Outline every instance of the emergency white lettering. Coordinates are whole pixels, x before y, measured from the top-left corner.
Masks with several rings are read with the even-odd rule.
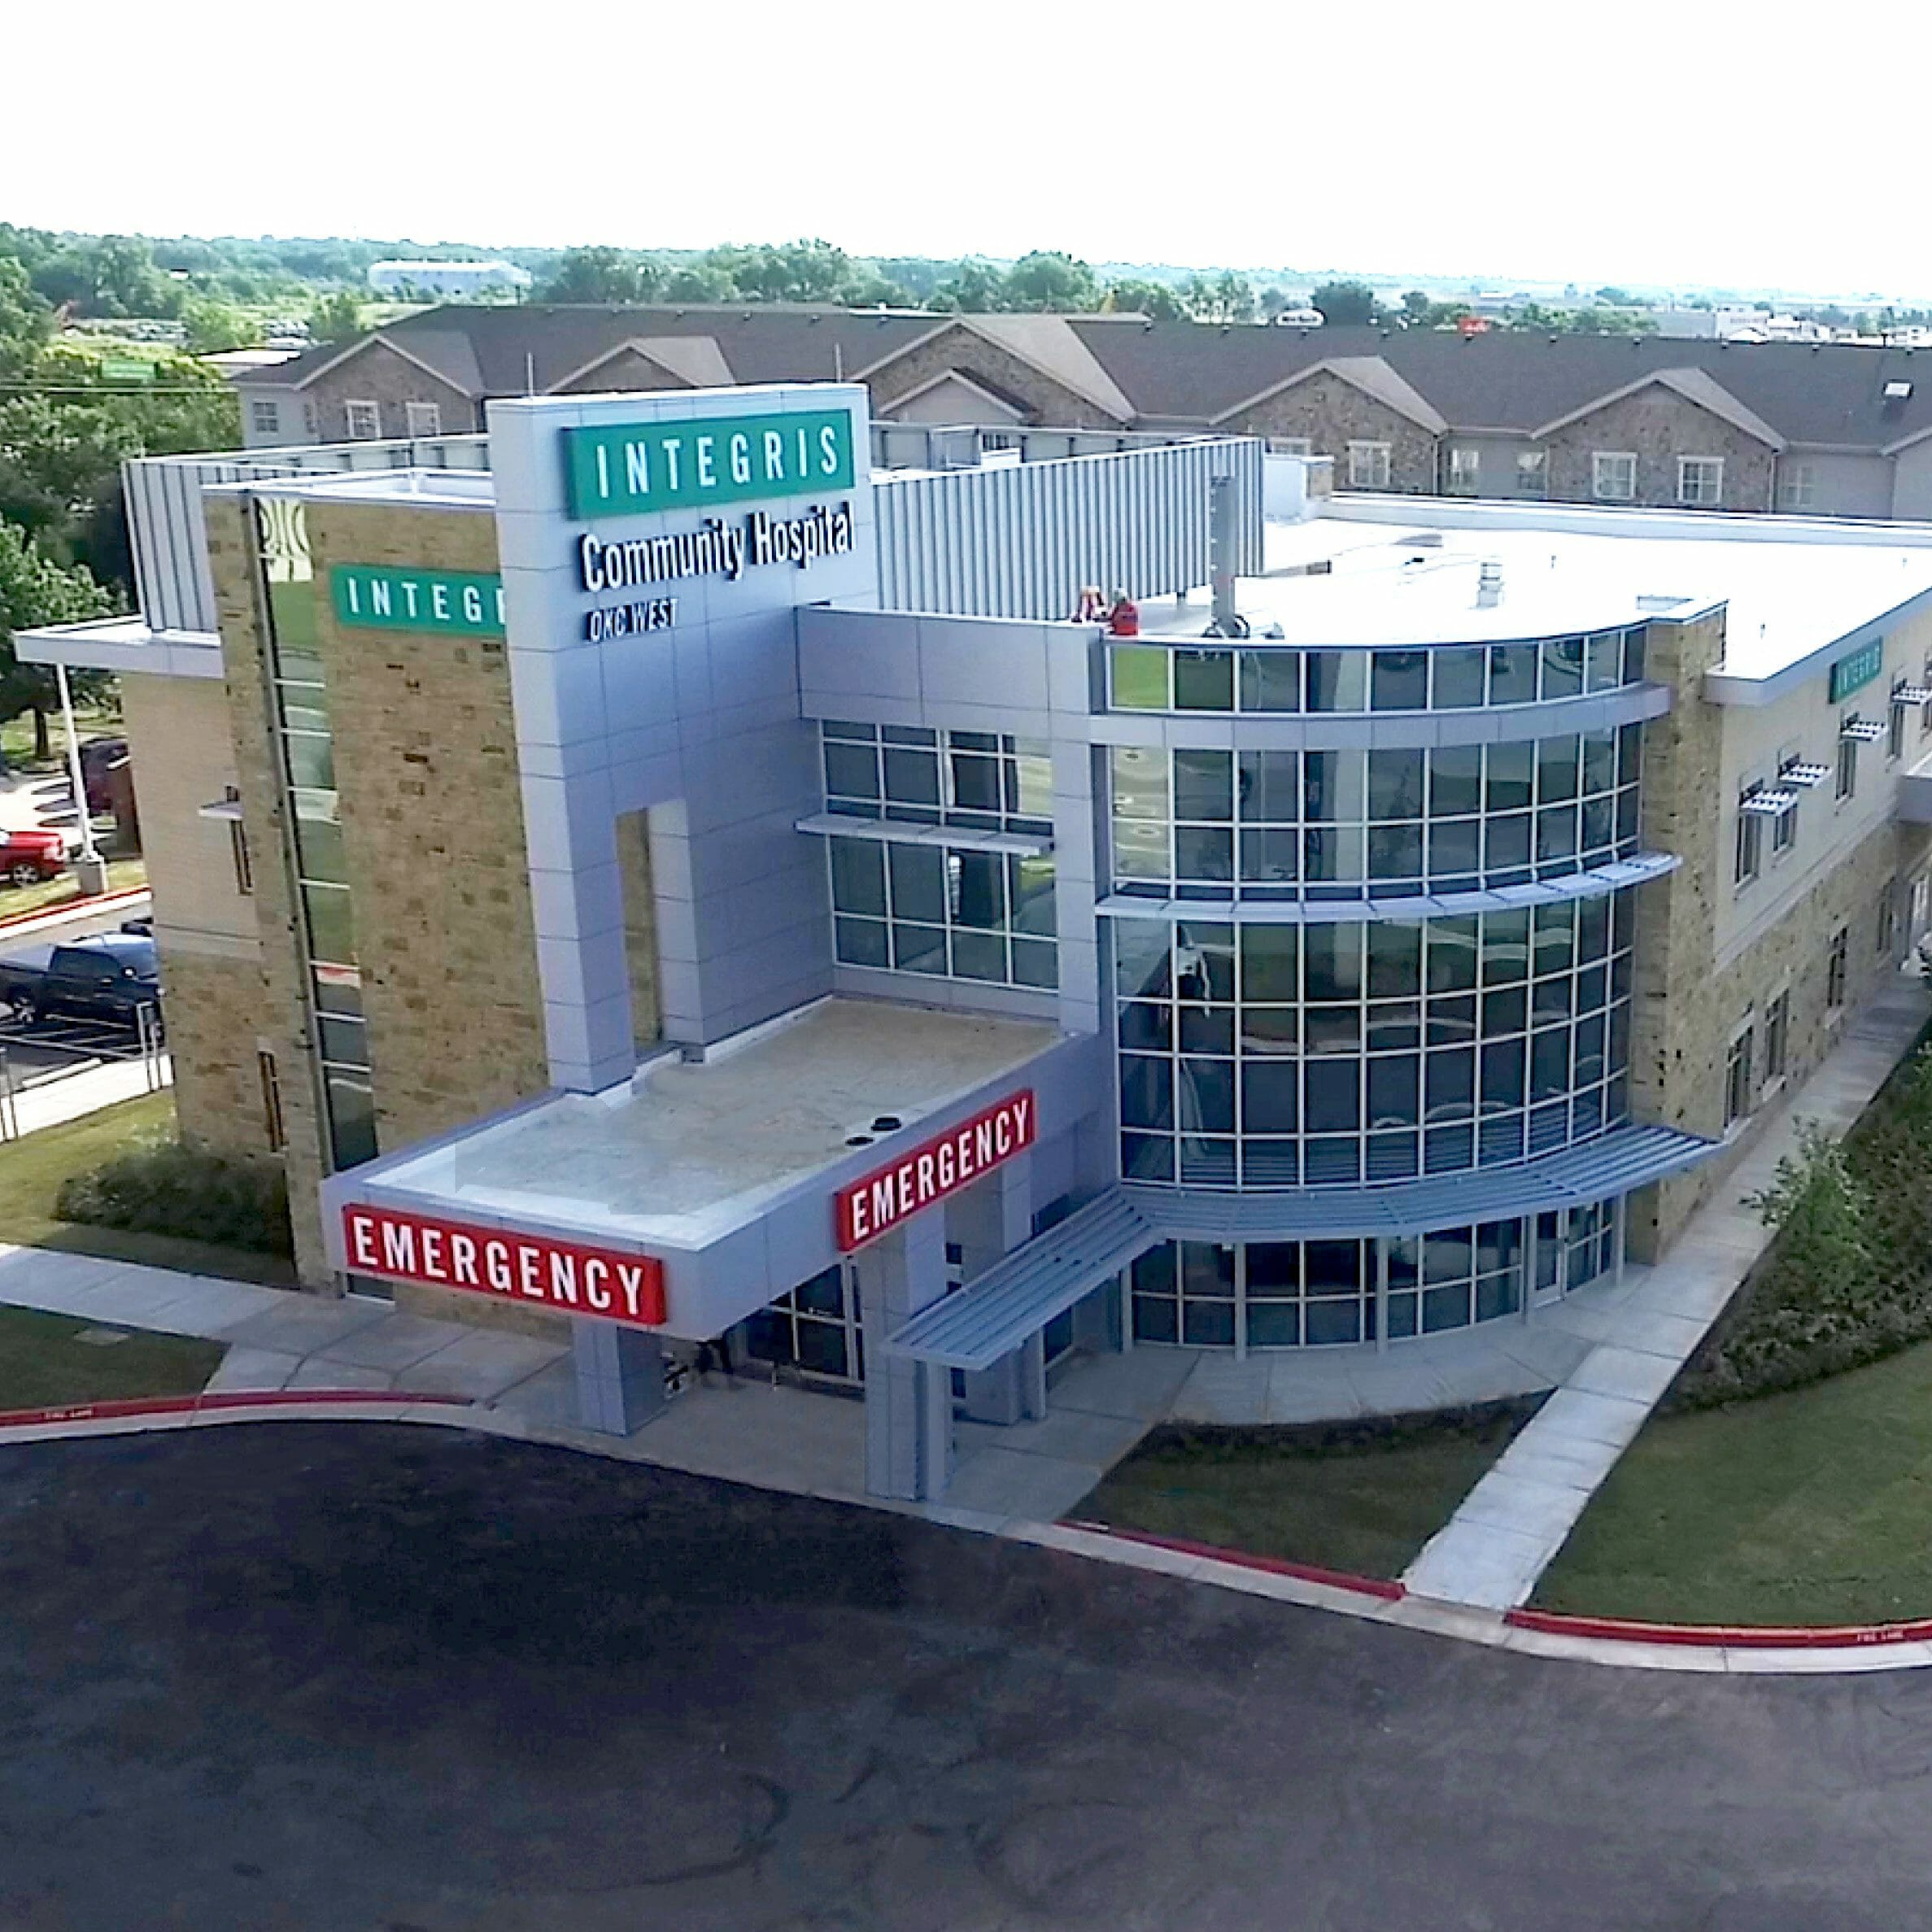
[[[879,1237],[908,1217],[949,1197],[987,1171],[1005,1162],[1032,1144],[1036,1131],[1035,1098],[1030,1091],[1008,1097],[974,1119],[907,1153],[892,1164],[840,1191],[834,1198],[840,1245],[845,1252]]]

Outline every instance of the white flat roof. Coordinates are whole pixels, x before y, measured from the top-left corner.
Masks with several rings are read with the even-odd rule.
[[[694,1251],[752,1220],[768,1204],[812,1175],[841,1165],[866,1173],[918,1139],[917,1133],[874,1132],[874,1119],[892,1114],[906,1129],[1050,1049],[1062,1037],[1051,1024],[833,997],[713,1049],[702,1063],[667,1056],[647,1064],[630,1084],[595,1096],[560,1094],[367,1172],[387,1200],[394,1191],[423,1195],[430,1211],[457,1205],[514,1221],[537,1221],[661,1246]]]
[[[1764,680],[1901,614],[1901,607],[1932,594],[1932,527],[1757,516],[1741,517],[1385,499],[1355,499],[1305,522],[1267,526],[1265,575],[1238,581],[1237,608],[1257,634],[1279,624],[1288,643],[1347,647],[1501,641],[1598,630],[1660,617],[1681,620],[1728,604],[1726,678]],[[1142,630],[1165,636],[1200,633],[1208,617],[1198,598],[1183,606],[1165,599],[1142,605]],[[1478,580],[1485,561],[1500,567],[1501,599],[1489,608],[1478,604]]]

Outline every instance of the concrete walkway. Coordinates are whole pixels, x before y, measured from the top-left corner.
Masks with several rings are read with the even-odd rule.
[[[1586,1314],[1602,1336],[1416,1559],[1402,1581],[1419,1595],[1502,1611],[1524,1603],[1594,1494],[1767,1245],[1771,1233],[1743,1199],[1770,1184],[1778,1160],[1795,1149],[1799,1121],[1811,1119],[1839,1133],[1856,1120],[1925,1023],[1932,1004],[1919,982],[1902,976],[1848,1022],[1845,1037],[1768,1125],[1746,1158],[1693,1218],[1664,1263],[1652,1269],[1632,1269],[1612,1299]]]
[[[12,1140],[168,1087],[172,1082],[170,1057],[162,1054],[151,1071],[141,1060],[111,1061],[70,1073],[56,1072],[15,1087],[0,1102],[0,1139]]]

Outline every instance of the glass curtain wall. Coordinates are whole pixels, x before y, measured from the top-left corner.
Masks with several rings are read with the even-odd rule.
[[[331,1170],[338,1171],[373,1158],[377,1151],[371,1073],[351,896],[342,837],[327,687],[317,632],[317,600],[303,504],[268,498],[256,505],[268,618],[268,650],[272,722],[290,825],[316,1052],[319,1063]]]
[[[1123,1176],[1140,1182],[1261,1189],[1389,1181],[1524,1160],[1590,1138],[1625,1121],[1634,896],[1629,892],[1459,919],[1289,926],[1118,918],[1113,921]]]
[[[1114,747],[1110,755],[1113,883],[1116,892],[1179,898],[1332,899],[1489,888],[1590,870],[1638,850],[1642,727],[1493,744],[1382,750],[1271,751]]]

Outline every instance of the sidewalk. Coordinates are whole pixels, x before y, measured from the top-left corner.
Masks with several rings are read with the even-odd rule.
[[[1840,1043],[1792,1097],[1714,1196],[1695,1213],[1666,1259],[1655,1268],[1631,1270],[1596,1343],[1414,1561],[1402,1581],[1415,1594],[1506,1611],[1524,1603],[1595,1494],[1768,1243],[1771,1232],[1742,1200],[1770,1184],[1778,1160],[1795,1149],[1797,1122],[1812,1119],[1840,1133],[1856,1121],[1925,1022],[1932,1002],[1917,981],[1901,977],[1852,1018]]]
[[[172,1064],[164,1053],[156,1060],[159,1086],[141,1061],[111,1062],[75,1073],[59,1075],[16,1086],[5,1108],[0,1127],[8,1141],[171,1085]]]

